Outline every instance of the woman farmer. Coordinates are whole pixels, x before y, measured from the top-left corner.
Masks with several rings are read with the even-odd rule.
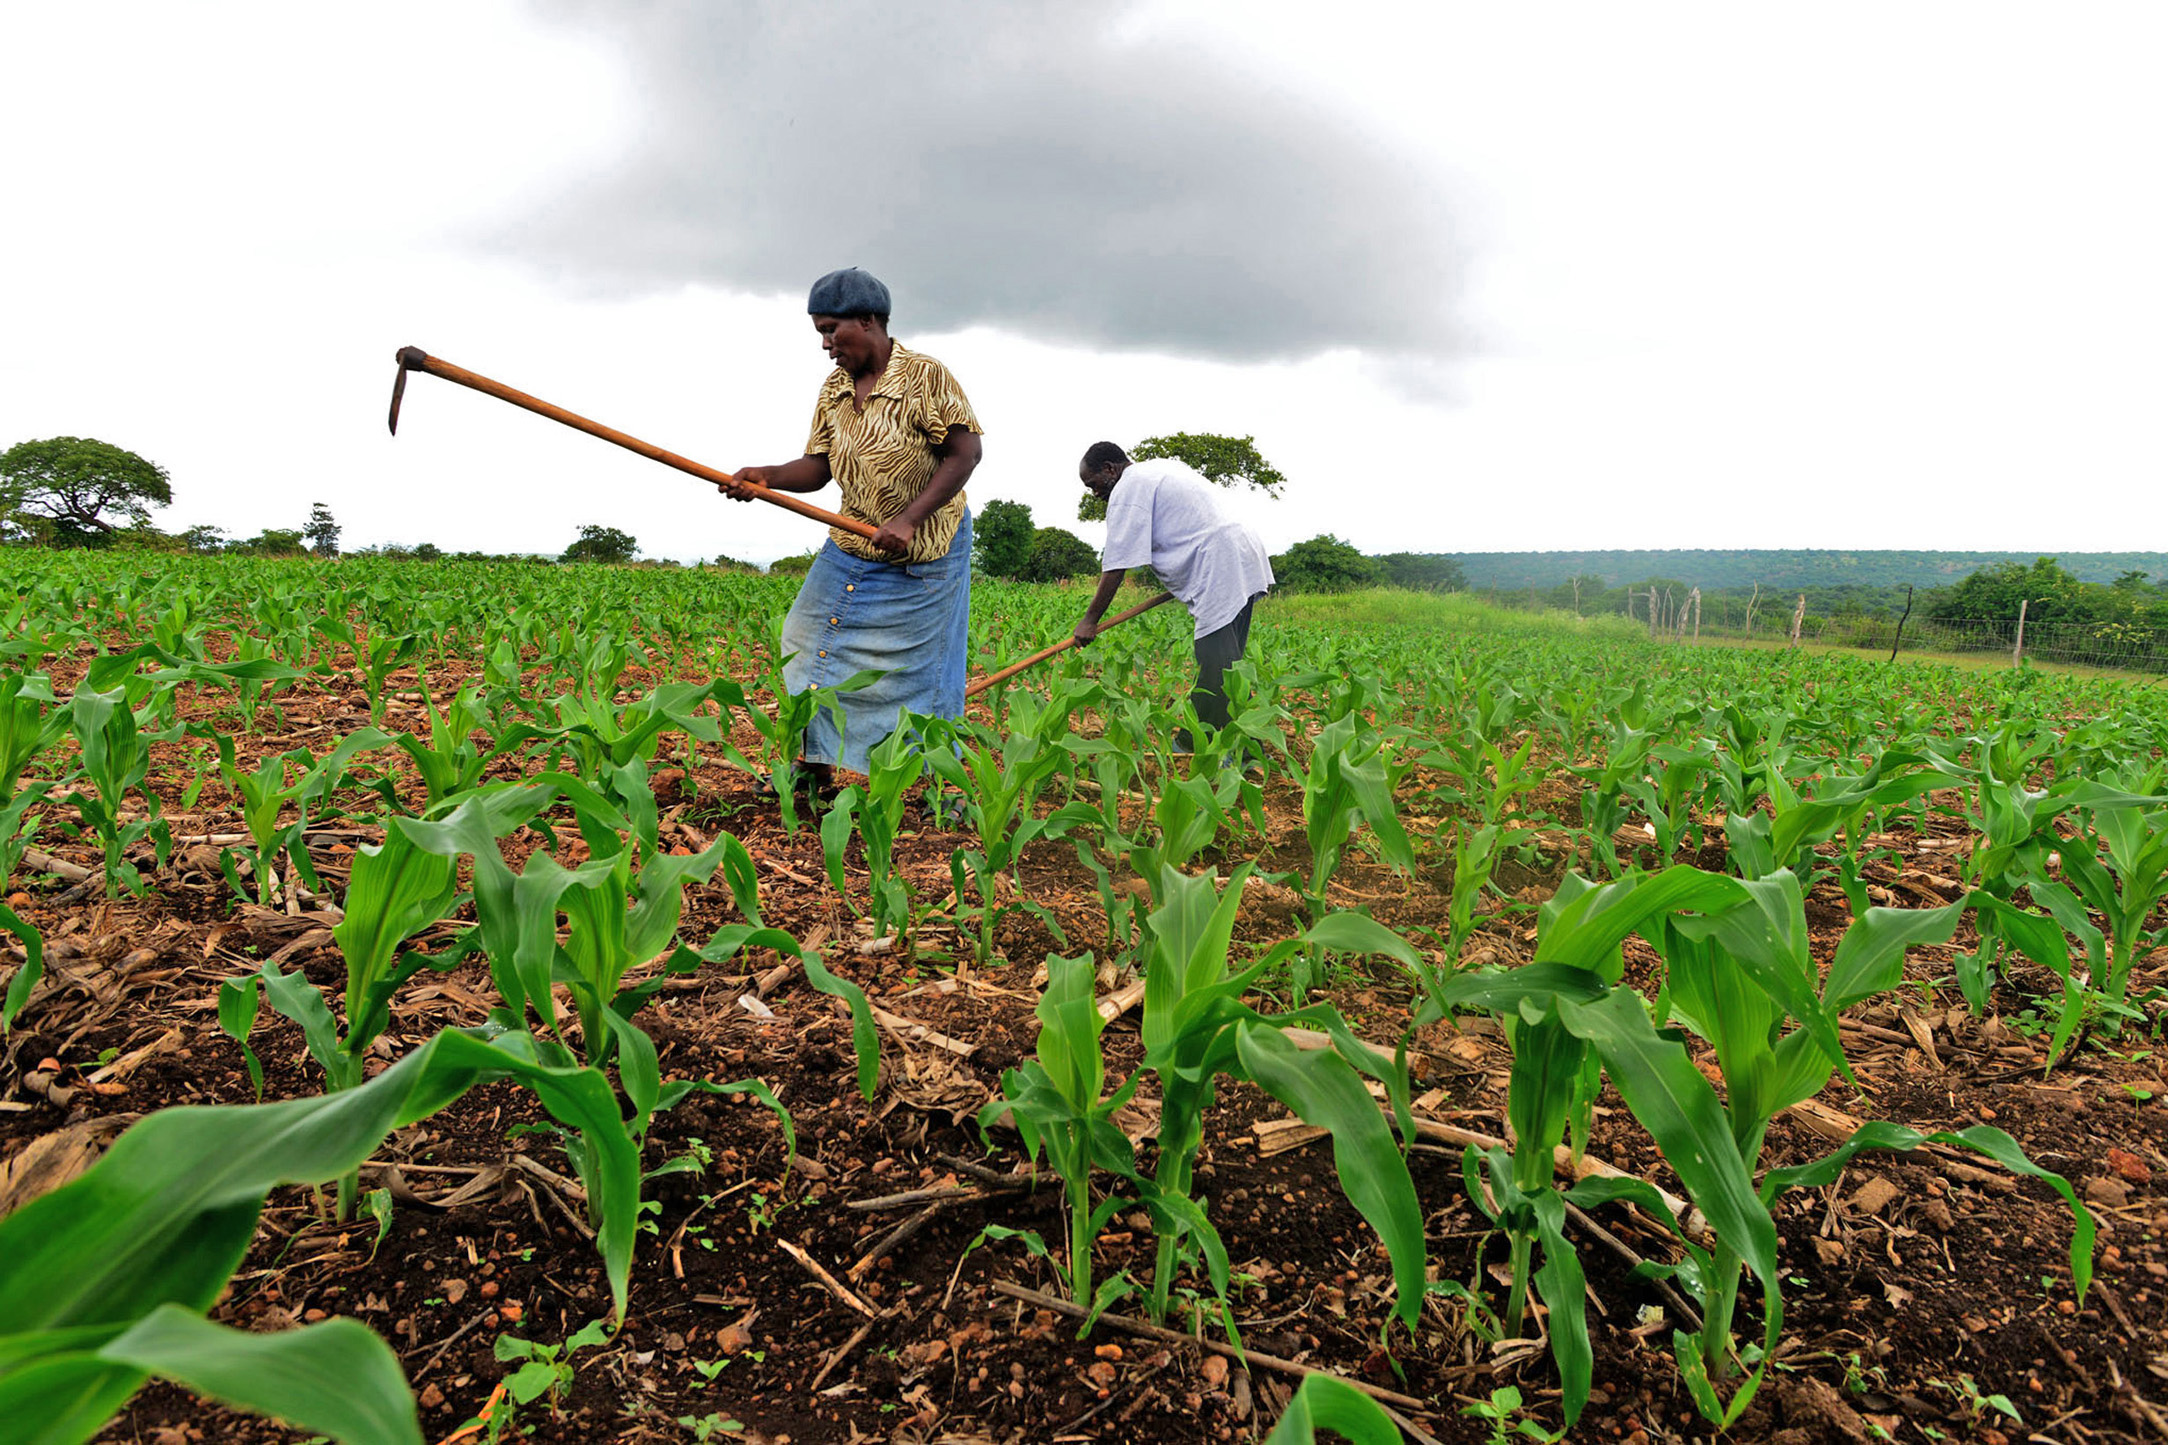
[[[982,455],[979,424],[962,389],[941,362],[906,348],[889,336],[890,293],[864,270],[851,268],[825,274],[812,288],[807,306],[825,351],[836,364],[819,393],[805,456],[779,465],[747,467],[717,488],[740,501],[753,499],[747,483],[787,492],[816,492],[833,480],[841,487],[841,512],[879,529],[871,540],[835,527],[810,568],[784,625],[785,683],[793,693],[842,683],[864,669],[886,674],[840,699],[844,728],[823,708],[804,735],[799,785],[828,786],[836,764],[866,771],[868,753],[895,729],[901,709],[947,718],[962,716],[966,671],[972,528],[963,488]]]

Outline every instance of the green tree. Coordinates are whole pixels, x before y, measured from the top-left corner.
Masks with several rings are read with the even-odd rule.
[[[168,475],[162,467],[122,448],[89,438],[59,437],[21,443],[0,454],[0,509],[14,527],[33,538],[61,545],[106,546],[120,525],[148,526],[151,508],[169,506],[172,496]]]
[[[1026,563],[1019,580],[1034,582],[1056,581],[1099,571],[1099,556],[1090,545],[1065,529],[1049,527],[1035,529]]]
[[[1445,554],[1393,553],[1377,557],[1387,585],[1415,590],[1446,592],[1466,590],[1467,581],[1463,568],[1456,558]]]
[[[299,529],[277,529],[267,528],[254,537],[232,543],[228,550],[252,555],[273,556],[289,556],[298,554],[304,550],[302,545],[303,535]]]
[[[302,530],[312,549],[320,556],[330,558],[338,555],[341,529],[325,504],[318,502],[313,504],[308,522]]]
[[[1383,578],[1383,567],[1376,559],[1363,555],[1358,549],[1328,533],[1294,544],[1287,552],[1271,559],[1277,585],[1293,592],[1337,592],[1377,585]]]
[[[562,553],[561,560],[567,562],[584,562],[622,563],[631,561],[640,549],[633,536],[619,529],[595,524],[581,526],[578,538]]]
[[[1930,615],[1939,620],[1989,619],[2014,623],[2023,603],[2029,620],[2042,621],[2071,610],[2069,605],[2079,594],[2081,583],[2052,557],[2039,557],[2029,566],[2014,561],[1979,568],[1934,599]]]
[[[973,518],[974,549],[979,570],[991,578],[1019,578],[1031,560],[1035,530],[1029,505],[998,499],[987,503]]]
[[[1149,438],[1128,449],[1132,462],[1166,458],[1178,459],[1221,486],[1248,485],[1278,498],[1287,479],[1257,451],[1252,435],[1237,438],[1211,434],[1179,433]],[[1079,503],[1078,518],[1082,522],[1104,520],[1106,503],[1088,492]]]
[[[199,553],[215,553],[225,549],[227,541],[222,528],[211,524],[196,524],[178,534],[179,540],[188,551]]]
[[[813,551],[777,559],[768,564],[767,573],[772,574],[803,576],[807,574],[817,557],[817,553]]]

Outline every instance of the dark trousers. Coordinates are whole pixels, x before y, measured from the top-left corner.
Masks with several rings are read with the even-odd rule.
[[[1252,598],[1229,624],[1194,640],[1194,652],[1199,671],[1191,700],[1201,722],[1215,729],[1224,728],[1231,719],[1223,683],[1226,670],[1245,654],[1256,598]],[[1177,733],[1176,747],[1188,751],[1194,743],[1185,730]]]

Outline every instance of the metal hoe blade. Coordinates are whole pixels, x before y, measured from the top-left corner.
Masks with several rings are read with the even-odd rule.
[[[408,373],[402,354],[400,366],[398,370],[390,403],[388,423],[391,434],[396,436],[405,383]]]

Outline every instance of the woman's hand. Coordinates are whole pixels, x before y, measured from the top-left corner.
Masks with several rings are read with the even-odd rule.
[[[1099,624],[1088,616],[1079,621],[1076,625],[1073,636],[1075,644],[1079,647],[1086,647],[1098,636]]]
[[[899,554],[908,552],[915,537],[917,522],[900,516],[881,526],[872,539],[873,545],[884,551]]]
[[[728,497],[742,502],[756,499],[758,493],[752,490],[752,486],[771,487],[771,477],[776,468],[761,466],[741,468],[730,480],[715,482],[719,492]]]

